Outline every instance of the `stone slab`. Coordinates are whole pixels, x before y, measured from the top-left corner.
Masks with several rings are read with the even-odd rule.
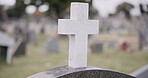
[[[141,68],[132,73],[131,75],[135,76],[137,78],[148,78],[148,65],[146,65]]]
[[[26,78],[135,78],[135,77],[122,73],[114,71],[108,69],[100,68],[92,66],[83,67],[79,68],[73,68],[66,66],[61,66],[63,67],[59,67],[55,68],[42,72],[36,74],[28,77]]]

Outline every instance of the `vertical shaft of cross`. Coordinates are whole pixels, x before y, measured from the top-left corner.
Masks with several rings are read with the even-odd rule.
[[[71,67],[75,68],[82,67],[87,67],[87,50],[88,34],[98,34],[99,25],[99,21],[97,20],[88,20],[88,3],[79,3],[73,2],[75,3],[71,3],[71,10],[70,19],[59,19],[58,22],[58,33],[61,34],[68,34],[69,36],[69,53],[68,66]]]
[[[82,3],[74,2],[72,3],[71,4],[70,15],[70,19],[73,20],[87,20],[88,18],[88,11],[89,13],[88,8],[88,4],[86,3]]]
[[[78,36],[74,35],[70,35],[69,38],[69,55],[68,66],[71,67],[75,67],[73,68],[80,67],[85,67],[87,66],[87,37],[85,34],[84,36],[76,35]],[[84,3],[71,3],[71,9],[70,13],[71,11],[70,18],[72,20],[87,20],[88,18],[88,4]],[[85,40],[79,40],[79,38],[83,39]],[[83,50],[82,52],[80,48],[83,48]],[[78,47],[78,45],[81,45],[81,47]],[[86,51],[84,51],[85,49]]]

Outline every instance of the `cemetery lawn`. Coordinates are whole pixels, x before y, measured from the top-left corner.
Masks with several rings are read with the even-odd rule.
[[[59,43],[60,47],[60,52],[58,53],[53,53],[45,54],[44,52],[44,48],[45,42],[46,42],[48,37],[44,35],[39,35],[36,41],[29,44],[28,45],[27,50],[27,54],[26,56],[14,57],[13,59],[13,63],[9,65],[5,64],[4,62],[0,63],[0,78],[24,78],[33,74],[46,70],[56,67],[61,66],[67,65],[68,51],[68,38],[58,38]],[[109,49],[111,50],[107,50],[102,53],[89,53],[88,56],[88,65],[100,67],[114,70],[129,74],[139,68],[147,64],[148,64],[148,52],[144,51],[143,52],[137,51],[131,52],[133,53],[119,52],[120,51],[113,49]]]

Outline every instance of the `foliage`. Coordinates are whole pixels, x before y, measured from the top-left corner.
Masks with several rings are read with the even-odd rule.
[[[147,7],[147,12],[144,8],[145,5],[141,4],[139,6],[141,14],[144,15],[144,14],[148,14],[148,4]]]
[[[134,7],[135,6],[129,3],[125,2],[117,6],[116,11],[116,13],[124,12],[124,13],[126,17],[126,18],[130,19],[131,17],[130,12]]]
[[[47,13],[48,13],[48,15],[52,17],[57,19],[60,18],[64,18],[64,14],[66,9],[69,7],[71,1],[72,2],[87,2],[85,0],[31,0],[31,2],[30,3],[25,5],[24,2],[24,0],[16,0],[16,3],[14,7],[7,10],[7,13],[9,17],[15,17],[19,18],[25,14],[25,10],[26,6],[31,5],[35,5],[37,8],[41,5],[45,3],[48,3],[49,5],[49,9]],[[39,1],[42,3],[38,4],[37,4],[37,1]]]
[[[71,1],[72,2],[85,2],[85,0],[43,0],[43,2],[48,2],[49,4],[50,9],[48,11],[49,14],[52,18],[53,16],[54,15],[56,19],[59,18],[64,18],[65,11],[69,6]]]
[[[7,13],[8,17],[12,18],[11,17],[19,18],[25,14],[25,11],[26,5],[25,5],[23,0],[16,0],[16,2],[15,6],[7,10]]]

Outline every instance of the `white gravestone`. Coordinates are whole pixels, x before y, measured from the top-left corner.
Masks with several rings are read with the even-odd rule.
[[[11,64],[12,59],[13,55],[13,47],[15,42],[13,38],[9,37],[6,33],[0,32],[0,46],[4,46],[8,47],[8,49],[6,53],[7,53],[6,56],[6,60],[7,64]]]
[[[82,67],[87,67],[87,48],[88,38],[88,34],[98,34],[99,30],[99,21],[97,20],[88,20],[88,11],[89,13],[88,7],[89,7],[88,3],[80,3],[74,2],[72,3],[71,4],[71,8],[70,19],[59,19],[58,22],[58,34],[66,34],[64,35],[68,34],[69,36],[69,55],[68,66],[71,67],[75,68]]]

